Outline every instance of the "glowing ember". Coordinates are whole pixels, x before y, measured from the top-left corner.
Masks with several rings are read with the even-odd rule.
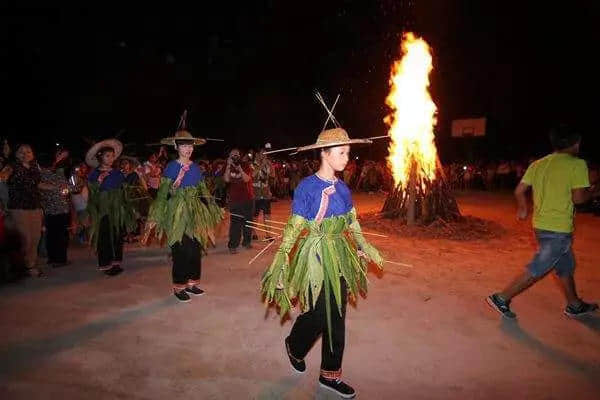
[[[422,38],[416,38],[413,33],[408,33],[403,36],[402,47],[403,57],[392,66],[390,81],[391,89],[385,103],[393,110],[384,120],[389,127],[390,140],[388,163],[393,173],[395,184],[405,189],[411,177],[411,169],[414,168],[414,174],[415,184],[425,189],[427,180],[432,182],[436,177],[436,170],[437,152],[434,142],[433,128],[436,123],[436,107],[428,91],[429,83],[429,74],[432,69],[432,58],[428,44]]]

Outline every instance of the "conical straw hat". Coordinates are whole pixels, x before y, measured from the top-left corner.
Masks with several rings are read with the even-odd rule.
[[[297,148],[295,152],[300,152],[314,149],[346,145],[357,144],[370,144],[373,142],[368,139],[350,139],[346,131],[341,127],[325,130],[320,133],[315,144],[305,146]]]
[[[94,144],[88,151],[86,155],[85,161],[89,166],[94,168],[98,167],[99,163],[96,157],[97,154],[100,149],[105,147],[109,147],[113,148],[115,155],[116,160],[121,154],[123,149],[123,145],[119,140],[115,139],[107,139]]]
[[[175,145],[175,140],[182,140],[193,141],[193,145],[202,145],[206,143],[206,139],[193,137],[189,131],[185,130],[178,130],[175,134],[175,136],[171,137],[163,138],[161,141],[162,144],[171,145]]]

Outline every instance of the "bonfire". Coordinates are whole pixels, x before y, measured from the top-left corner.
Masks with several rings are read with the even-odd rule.
[[[402,46],[402,57],[392,65],[390,81],[390,92],[385,101],[391,111],[384,121],[389,127],[388,133],[390,137],[388,165],[392,172],[395,186],[386,199],[382,211],[383,217],[400,219],[409,225],[426,225],[439,220],[447,222],[460,220],[461,215],[455,200],[446,184],[434,141],[434,130],[437,108],[429,93],[429,75],[433,68],[430,48],[424,40],[411,33],[403,35]]]

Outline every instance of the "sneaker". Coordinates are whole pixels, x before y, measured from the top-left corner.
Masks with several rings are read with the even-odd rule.
[[[231,254],[236,254],[238,253],[238,249],[236,248],[229,248],[230,255]]]
[[[305,360],[299,360],[292,356],[290,351],[289,344],[289,337],[286,337],[285,341],[286,351],[290,361],[292,367],[295,372],[300,373],[304,373],[306,370],[306,365],[304,361]]]
[[[255,234],[252,235],[252,240],[258,240],[258,236]]]
[[[320,375],[319,380],[320,386],[336,393],[343,398],[354,398],[356,395],[356,391],[350,386],[345,383],[340,379],[327,379],[321,376]]]
[[[107,276],[115,276],[123,272],[125,270],[118,265],[113,265],[112,267],[104,272]]]
[[[592,303],[592,304],[581,301],[580,305],[576,306],[568,305],[564,311],[564,314],[570,317],[576,317],[589,314],[598,310],[598,304]]]
[[[243,246],[247,249],[252,249],[253,247],[251,243],[247,243],[249,244],[246,244]]]
[[[189,294],[197,296],[200,296],[204,294],[204,291],[194,285],[195,286],[188,287],[184,290]]]
[[[182,290],[178,292],[176,292],[174,293],[175,297],[181,302],[189,302],[192,300],[186,291],[187,290]]]
[[[505,318],[512,319],[516,318],[516,314],[510,310],[510,301],[507,302],[500,298],[499,294],[494,294],[486,298],[488,304],[494,309],[504,316]]]
[[[99,271],[106,271],[111,269],[112,267],[112,265],[108,265],[104,266],[98,266],[97,269]]]

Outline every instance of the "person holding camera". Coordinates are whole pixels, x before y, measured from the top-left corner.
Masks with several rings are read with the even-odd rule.
[[[242,245],[247,248],[251,248],[251,229],[245,226],[247,221],[252,221],[253,211],[253,199],[252,174],[248,165],[242,161],[241,155],[239,149],[232,149],[229,155],[226,168],[224,175],[224,179],[228,186],[229,210],[231,214],[228,248],[231,254],[235,254],[240,243],[240,240],[243,234]]]

